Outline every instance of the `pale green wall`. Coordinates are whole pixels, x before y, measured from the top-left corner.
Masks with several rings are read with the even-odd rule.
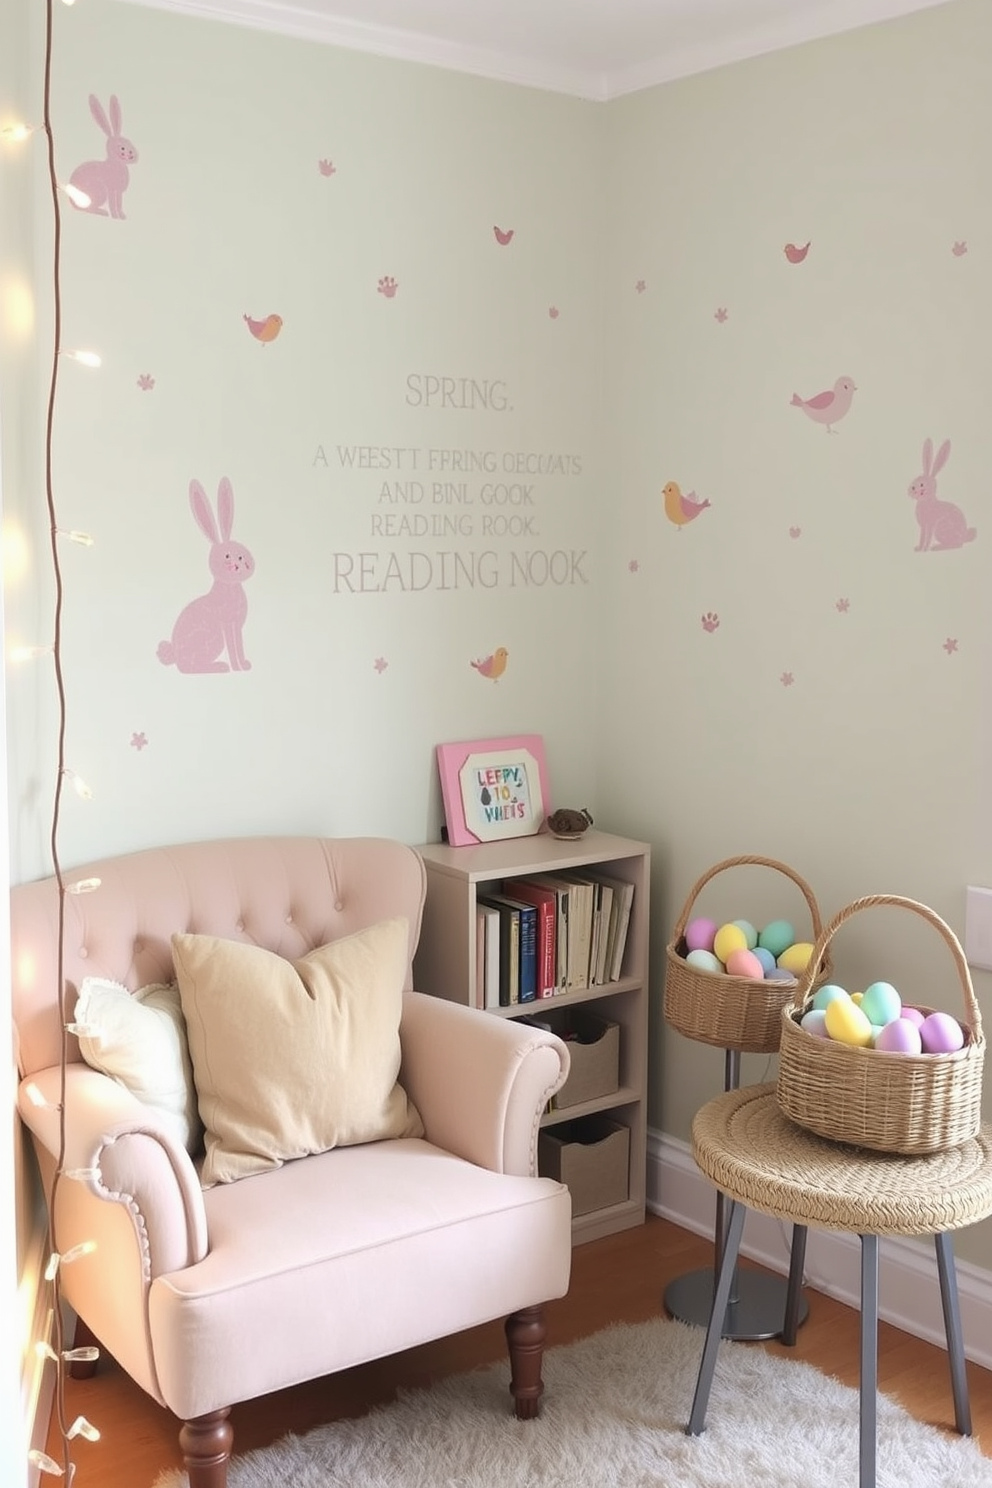
[[[58,13],[55,121],[62,174],[103,152],[86,97],[120,95],[126,133],[139,149],[121,222],[69,211],[65,225],[66,345],[99,345],[104,370],[63,369],[56,454],[61,523],[96,533],[93,550],[65,546],[69,761],[96,791],[88,805],[66,798],[65,861],[148,843],[250,831],[381,832],[413,841],[436,835],[440,814],[431,750],[437,741],[529,730],[546,736],[555,804],[589,805],[600,823],[654,843],[656,1004],[667,932],[698,874],[734,852],[765,853],[792,863],[814,886],[826,915],[861,893],[885,888],[925,899],[961,931],[964,883],[989,881],[989,600],[979,587],[992,526],[981,435],[988,378],[990,14],[974,0],[599,105],[101,0]],[[581,456],[582,475],[519,476],[534,487],[531,537],[483,537],[480,473],[467,476],[471,530],[454,539],[373,536],[382,475],[335,467],[338,444]],[[186,504],[192,476],[213,494],[226,473],[237,495],[235,534],[256,555],[244,637],[251,673],[181,677],[154,656],[180,608],[207,587],[206,547]],[[12,850],[16,876],[47,871],[51,697],[45,674],[9,678]],[[495,552],[493,587],[335,593],[333,554],[369,551],[380,582],[391,553]],[[655,1017],[652,1121],[678,1137],[723,1076],[719,1054],[668,1035]],[[836,956],[853,978],[926,968],[934,1002],[956,999],[946,957],[913,927],[867,923],[847,930]],[[918,554],[909,486],[925,435],[954,442],[939,494],[960,504],[981,535],[962,552]],[[14,638],[34,639],[46,623],[44,532],[36,486],[28,478],[12,513],[28,536],[33,567],[7,600]],[[513,412],[417,410],[403,402],[407,375],[423,372],[506,381]],[[853,410],[832,437],[788,405],[848,372],[858,385]],[[521,586],[511,553],[585,553],[563,585]],[[713,504],[680,533],[664,520],[659,489],[670,478]],[[729,913],[772,914],[782,896],[763,880],[726,890]],[[248,336],[241,314],[284,316],[280,338],[264,348]],[[501,644],[511,653],[504,678],[492,684],[469,665]],[[961,1238],[960,1253],[988,1265],[987,1227]],[[807,262],[788,265],[781,246],[810,238]],[[386,273],[400,284],[390,301],[376,291]],[[495,243],[492,225],[516,229],[508,247]]]
[[[988,476],[992,301],[992,8],[969,1],[713,72],[616,102],[607,110],[610,238],[607,294],[610,466],[619,498],[612,509],[604,613],[610,663],[603,668],[604,774],[598,804],[611,823],[655,842],[653,1124],[684,1138],[700,1101],[723,1085],[723,1056],[662,1026],[663,945],[694,884],[708,867],[736,854],[761,854],[792,865],[811,885],[826,920],[859,895],[894,892],[928,903],[962,934],[965,884],[992,882],[990,707],[992,491]],[[834,939],[835,970],[852,989],[880,976],[931,1002],[961,1011],[962,991],[949,953],[935,931],[906,911],[876,909],[858,916]],[[979,537],[958,551],[915,552],[918,530],[909,494],[926,436],[953,443],[937,494],[962,508]],[[803,898],[778,872],[750,869],[719,874],[698,904],[723,919],[806,912]],[[851,410],[832,436],[789,403],[794,391],[808,398],[846,374],[858,385]],[[682,531],[665,520],[660,491],[670,479],[713,504]],[[961,1237],[959,1253],[988,1267],[992,1237],[988,1224]],[[974,973],[977,992],[992,1017],[989,974]],[[811,241],[806,261],[791,265],[782,248]],[[760,1078],[769,1061],[746,1058],[744,1079]]]
[[[437,837],[441,815],[433,752],[436,742],[530,731],[544,734],[556,802],[582,805],[594,788],[600,528],[604,525],[600,399],[602,117],[593,104],[103,0],[57,14],[54,122],[61,175],[105,151],[87,96],[120,96],[124,133],[138,149],[121,221],[66,208],[63,277],[66,347],[98,346],[105,360],[100,373],[63,363],[55,443],[59,523],[97,536],[89,551],[64,543],[68,762],[94,790],[92,804],[68,795],[62,826],[65,862],[134,845],[254,830],[392,834],[413,842]],[[226,475],[236,496],[234,534],[255,556],[243,642],[252,671],[182,676],[155,655],[184,605],[209,589],[208,544],[189,511],[188,484],[198,478],[212,499]],[[14,865],[25,876],[45,870],[49,784],[38,768],[35,708],[22,705],[20,675],[12,685],[11,778]],[[400,469],[344,469],[337,449],[347,444],[412,449]],[[408,378],[451,377],[458,407],[415,406]],[[33,566],[8,606],[12,636],[31,633]],[[283,317],[280,337],[267,345],[250,336],[242,315]],[[504,676],[492,682],[470,665],[503,646],[510,652]],[[490,407],[464,407],[463,377],[495,390]],[[486,485],[510,486],[522,506],[486,505]],[[12,513],[39,539],[34,491]],[[434,501],[434,483],[464,487],[465,505]],[[449,467],[466,451],[495,466],[455,475]],[[401,480],[413,502],[383,500],[383,482]],[[385,275],[399,283],[392,299],[377,291]],[[461,519],[462,531],[433,530],[442,518]],[[493,226],[515,232],[501,247]]]

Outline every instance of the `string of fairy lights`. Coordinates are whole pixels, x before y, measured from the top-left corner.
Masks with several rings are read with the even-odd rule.
[[[76,1362],[92,1363],[100,1352],[94,1345],[67,1349],[61,1286],[61,1270],[95,1249],[94,1241],[84,1241],[60,1253],[57,1234],[57,1197],[60,1184],[96,1176],[89,1171],[66,1169],[66,1081],[69,1035],[88,1032],[67,1017],[64,960],[66,895],[94,890],[100,884],[95,878],[70,883],[64,878],[58,843],[63,790],[70,784],[85,800],[92,796],[88,786],[66,763],[67,712],[62,653],[64,590],[59,544],[65,539],[89,547],[94,539],[86,532],[62,529],[57,520],[53,458],[53,436],[61,360],[67,358],[89,368],[100,367],[100,357],[92,350],[62,348],[61,272],[62,224],[60,192],[78,207],[88,207],[91,199],[75,185],[58,181],[51,111],[52,70],[54,46],[54,0],[45,0],[43,119],[41,126],[15,122],[0,131],[4,142],[16,144],[41,134],[47,145],[47,172],[52,204],[53,247],[52,256],[53,335],[44,432],[44,480],[54,586],[53,638],[51,644],[14,647],[10,659],[20,661],[52,656],[57,698],[57,764],[51,817],[50,854],[58,894],[57,957],[58,1008],[62,1031],[58,1104],[59,1142],[57,1162],[48,1198],[49,1256],[43,1279],[52,1289],[52,1337],[36,1341],[37,1354],[55,1366],[54,1417],[60,1440],[59,1459],[36,1447],[28,1452],[29,1461],[44,1474],[63,1477],[71,1484],[74,1475],[73,1442],[77,1439],[97,1441],[101,1433],[83,1415],[69,1421],[66,1405],[66,1380],[69,1367]],[[51,1105],[35,1086],[27,1094],[38,1104]]]

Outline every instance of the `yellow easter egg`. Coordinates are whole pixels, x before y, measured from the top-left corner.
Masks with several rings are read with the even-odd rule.
[[[858,991],[850,994],[852,1001],[860,1007],[864,996],[863,991]]]
[[[859,1047],[867,1047],[871,1044],[873,1036],[872,1025],[867,1017],[852,999],[838,999],[828,1004],[825,1013],[825,1027],[830,1038],[842,1043]]]
[[[744,930],[738,925],[734,923],[726,923],[718,929],[714,938],[713,952],[725,966],[729,956],[734,950],[747,949],[747,936]]]
[[[787,948],[777,959],[777,966],[797,976],[801,974],[806,969],[814,948],[811,943],[797,942]]]

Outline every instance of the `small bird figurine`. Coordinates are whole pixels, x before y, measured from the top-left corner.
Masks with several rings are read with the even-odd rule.
[[[680,529],[696,518],[700,512],[711,505],[708,498],[698,502],[695,498],[695,491],[683,495],[677,482],[670,481],[663,488],[664,508],[667,518]]]
[[[845,416],[850,409],[856,385],[850,377],[844,376],[836,380],[831,390],[826,390],[806,400],[794,392],[789,405],[800,407],[812,421],[825,425],[828,433],[835,432],[832,426]]]
[[[793,264],[801,263],[806,257],[811,245],[809,240],[805,246],[799,247],[792,243],[785,244],[784,251],[785,255],[788,261]]]
[[[261,320],[252,319],[246,312],[243,318],[251,334],[263,344],[274,341],[281,331],[283,324],[283,318],[277,314],[271,314]]]
[[[494,225],[493,229],[496,241],[502,246],[506,246],[511,242],[514,235],[514,229],[504,230]]]
[[[478,671],[480,675],[495,681],[499,679],[505,671],[509,654],[505,647],[499,647],[490,655],[484,658],[471,661],[470,665]]]

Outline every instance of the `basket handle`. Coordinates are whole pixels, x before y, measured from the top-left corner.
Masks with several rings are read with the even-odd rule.
[[[941,917],[927,905],[907,897],[892,895],[874,895],[861,898],[844,907],[818,935],[812,954],[805,970],[799,977],[793,999],[793,1011],[802,1009],[811,989],[828,944],[838,929],[855,914],[867,909],[880,906],[892,906],[903,907],[917,913],[940,933],[951,951],[963,990],[966,1014],[976,1041],[981,1037],[982,1027],[981,1011],[975,995],[968,965],[962,948],[955,934]]]
[[[691,890],[673,932],[673,940],[676,944],[684,934],[695,901],[706,884],[719,873],[734,867],[752,865],[767,867],[777,871],[789,878],[799,887],[811,912],[814,940],[818,940],[822,933],[822,922],[816,899],[809,884],[789,866],[777,860],[760,856],[737,856],[718,863],[707,870],[697,881]]]

